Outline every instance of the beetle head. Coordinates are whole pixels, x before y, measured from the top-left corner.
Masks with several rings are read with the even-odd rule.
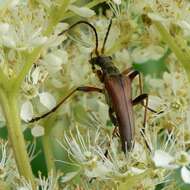
[[[89,62],[91,65],[93,70],[94,70],[96,65],[102,68],[102,69],[106,67],[106,65],[108,65],[111,61],[112,63],[112,57],[110,56],[98,56],[91,58],[89,61]]]

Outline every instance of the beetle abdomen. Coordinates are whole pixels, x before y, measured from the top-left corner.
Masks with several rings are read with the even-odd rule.
[[[112,107],[116,115],[118,121],[120,137],[122,142],[122,150],[126,153],[126,149],[130,151],[133,145],[134,129],[134,122],[132,106],[131,82],[131,80],[121,75],[117,76],[105,77],[105,87],[107,91],[108,95],[111,100],[112,104]]]

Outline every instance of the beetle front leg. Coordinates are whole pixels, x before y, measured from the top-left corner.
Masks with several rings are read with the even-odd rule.
[[[31,123],[39,120],[43,118],[44,118],[57,110],[68,98],[76,92],[78,91],[85,92],[96,92],[103,93],[103,90],[99,88],[87,86],[80,86],[82,87],[78,87],[73,90],[65,97],[51,110],[48,112],[40,116],[36,117],[35,117],[28,122]]]
[[[137,75],[138,77],[139,81],[139,85],[140,93],[141,95],[143,91],[142,88],[142,81],[141,76],[139,72],[140,71],[135,70],[131,67],[122,72],[122,74],[127,75],[130,79],[132,82],[133,80]]]

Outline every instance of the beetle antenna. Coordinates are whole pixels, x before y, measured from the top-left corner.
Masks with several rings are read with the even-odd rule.
[[[111,19],[106,33],[103,44],[101,51],[102,55],[104,53],[105,45],[108,38],[109,33],[111,28],[112,23],[112,19]]]
[[[98,35],[96,29],[93,25],[86,21],[79,21],[77,22],[69,27],[69,28],[65,30],[58,34],[59,36],[63,34],[71,29],[77,25],[81,24],[85,24],[89,26],[91,29],[92,27],[93,32],[94,31],[96,42],[95,52],[96,56],[99,56],[98,47]]]

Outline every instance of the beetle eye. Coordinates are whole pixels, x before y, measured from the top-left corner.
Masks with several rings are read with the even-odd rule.
[[[95,68],[95,65],[93,63],[92,65],[92,69],[94,72]]]
[[[89,62],[91,64],[93,64],[93,59],[90,59]]]

